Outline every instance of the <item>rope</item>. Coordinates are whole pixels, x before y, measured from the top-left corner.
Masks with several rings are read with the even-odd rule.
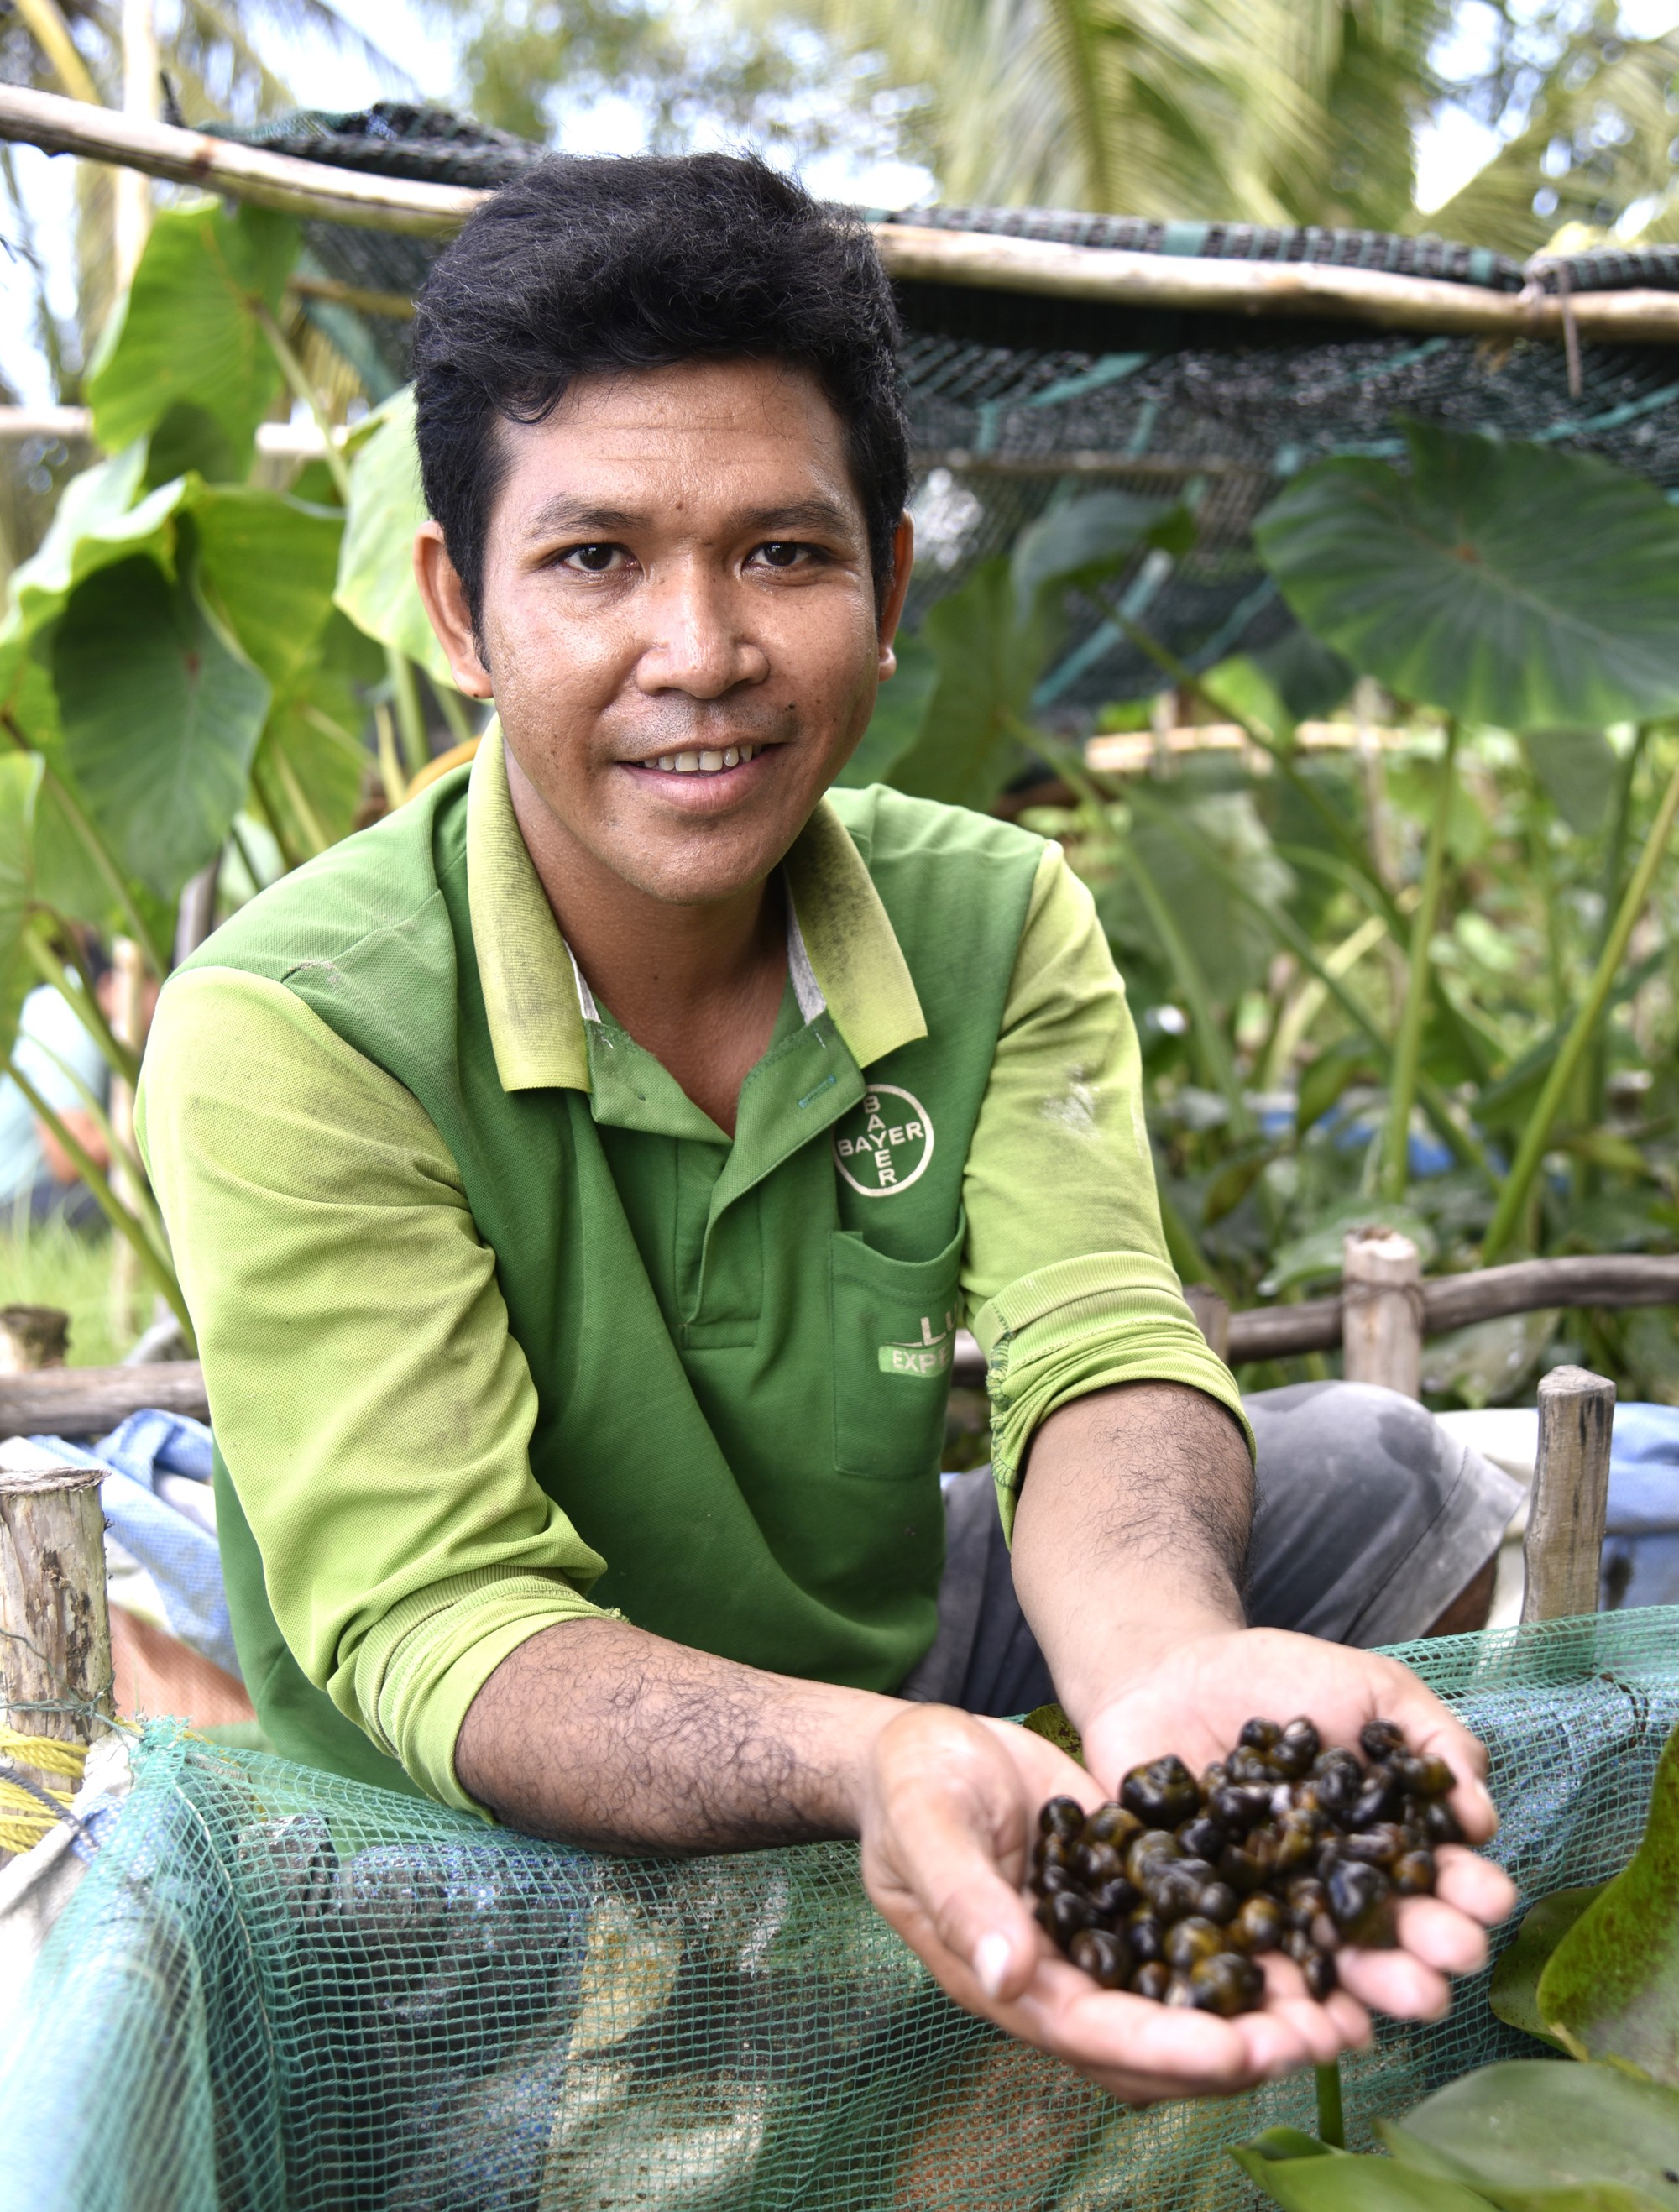
[[[75,1791],[36,1784],[16,1776],[0,1775],[0,1851],[17,1854],[31,1849],[69,1813]],[[61,1776],[74,1784],[81,1780],[88,1753],[88,1746],[19,1732],[0,1722],[0,1754],[11,1766],[25,1765],[40,1772]]]

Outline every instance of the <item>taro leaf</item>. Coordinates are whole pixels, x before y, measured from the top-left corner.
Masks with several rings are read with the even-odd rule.
[[[1255,529],[1258,546],[1293,609],[1317,637],[1404,697],[1475,721],[1516,730],[1595,726],[1679,707],[1679,627],[1672,618],[1679,586],[1679,515],[1655,487],[1593,457],[1409,424],[1410,474],[1368,459],[1330,459],[1306,471],[1270,506]]]
[[[1538,1901],[1523,1918],[1515,1940],[1500,1958],[1493,1974],[1489,1991],[1490,2008],[1505,2022],[1560,2049],[1564,2047],[1546,2031],[1536,2006],[1539,1979],[1560,1942],[1604,1886],[1600,1884],[1563,1890]]]
[[[1616,782],[1618,759],[1606,736],[1599,730],[1543,729],[1527,732],[1524,744],[1535,776],[1564,822],[1579,835],[1590,836],[1603,828]]]
[[[1607,1886],[1559,1944],[1539,1981],[1538,2011],[1547,2027],[1579,2057],[1617,2059],[1659,2081],[1679,2088],[1679,1729],[1675,1729],[1658,1761],[1643,1841],[1630,1864]],[[1679,2169],[1679,2154],[1668,2162]]]
[[[1176,520],[1182,512],[1167,502],[1141,498],[1119,491],[1101,491],[1073,501],[1043,515],[1023,530],[1013,551],[1013,565],[1019,605],[1022,617],[1028,617],[1043,587],[1054,584],[1093,580],[1109,574],[1147,542],[1156,543],[1163,526]]]
[[[1499,2063],[1468,2075],[1427,2100],[1399,2123],[1379,2121],[1377,2130],[1397,2159],[1425,2173],[1463,2182],[1510,2212],[1670,2212],[1678,2198],[1679,2096],[1611,2066],[1534,2059]]]
[[[173,574],[177,518],[195,495],[198,487],[182,481],[158,489],[131,507],[129,503],[139,483],[143,454],[138,446],[71,479],[37,553],[12,573],[8,611],[0,633],[0,694],[10,706],[26,651],[34,635],[59,613],[70,588],[102,567],[146,553],[167,572]]]
[[[366,713],[357,685],[375,680],[384,671],[367,667],[369,642],[335,609],[307,669],[292,687],[274,700],[257,760],[265,793],[280,813],[282,827],[297,850],[310,851],[320,842],[333,842],[350,832],[359,799],[367,755],[362,736]]]
[[[1247,2144],[1231,2147],[1230,2154],[1251,2180],[1287,2212],[1487,2212],[1487,2199],[1457,2182],[1422,2172],[1387,2158],[1351,2154],[1333,2148],[1297,2130],[1281,2126],[1269,2129]]]
[[[33,892],[33,835],[35,808],[42,772],[42,761],[29,754],[13,752],[0,757],[0,1067],[9,1059],[20,1010],[33,977],[21,951],[21,940]]]
[[[259,487],[210,488],[199,497],[195,512],[202,584],[246,653],[278,692],[300,681],[330,616],[344,520],[339,510],[314,507]]]
[[[88,805],[111,842],[122,867],[161,897],[173,900],[191,876],[216,855],[246,793],[248,772],[269,705],[270,685],[211,615],[190,574],[170,580],[151,560],[139,558],[102,569],[76,587],[52,636],[52,663],[67,756]]]
[[[194,466],[223,465],[234,479],[248,471],[256,429],[282,383],[281,370],[252,310],[256,303],[277,313],[297,250],[298,228],[289,217],[246,204],[230,213],[216,200],[203,200],[156,215],[125,308],[94,364],[88,383],[95,437],[113,452],[155,430],[182,405],[201,409],[219,428],[226,442],[220,459],[210,440],[198,438],[192,454]],[[167,442],[179,443],[186,416],[173,417]]]
[[[938,659],[920,636],[900,634],[896,642],[897,668],[893,676],[881,686],[872,718],[860,743],[836,780],[842,787],[858,788],[889,781],[894,766],[918,743],[940,672]]]
[[[988,806],[1025,757],[1019,732],[1057,623],[1042,599],[1026,618],[1019,614],[1007,558],[1000,556],[978,566],[960,587],[930,610],[919,634],[937,663],[938,677],[916,742],[892,768],[891,781],[897,788],[913,795],[980,807]]]
[[[357,446],[351,468],[350,502],[338,574],[336,603],[367,635],[406,654],[441,682],[453,684],[453,674],[425,614],[413,575],[412,552],[415,532],[426,518],[414,432],[414,402],[411,386],[392,398],[370,420],[373,427]]]

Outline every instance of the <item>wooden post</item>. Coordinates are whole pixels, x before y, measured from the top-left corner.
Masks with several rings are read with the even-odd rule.
[[[1615,1388],[1612,1382],[1579,1367],[1561,1366],[1542,1377],[1538,1387],[1538,1449],[1524,1543],[1525,1583],[1521,1617],[1524,1623],[1596,1613],[1599,1607],[1601,1555],[1606,1522]]]
[[[64,1366],[67,1351],[70,1316],[64,1310],[43,1305],[14,1304],[0,1308],[0,1374],[19,1374]]]
[[[104,1523],[99,1493],[100,1469],[45,1462],[38,1449],[0,1444],[0,1718],[16,1733],[83,1747],[91,1741],[97,1714],[112,1714],[112,1656],[105,1583]],[[15,1761],[17,1778],[38,1786],[63,1789],[64,1777]]]
[[[1211,1348],[1220,1359],[1228,1358],[1231,1313],[1226,1300],[1206,1285],[1194,1284],[1184,1286],[1183,1295],[1196,1324]]]
[[[1414,1399],[1420,1397],[1423,1313],[1420,1259],[1416,1248],[1408,1237],[1374,1224],[1345,1237],[1341,1305],[1343,1372],[1347,1380],[1383,1385]]]

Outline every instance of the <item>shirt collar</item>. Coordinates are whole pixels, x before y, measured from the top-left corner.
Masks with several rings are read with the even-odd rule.
[[[551,1087],[590,1091],[587,1023],[599,1021],[596,1004],[563,939],[514,815],[499,726],[492,722],[474,758],[467,792],[466,852],[469,905],[478,964],[498,1076],[505,1091]],[[800,1011],[807,1024],[825,1012],[860,1068],[928,1031],[902,949],[860,852],[836,813],[824,799],[799,836],[783,863],[789,897],[788,972]]]

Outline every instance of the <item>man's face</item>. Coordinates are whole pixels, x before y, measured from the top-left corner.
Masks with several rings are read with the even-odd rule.
[[[891,641],[909,568],[907,521],[885,620],[878,618],[863,513],[846,465],[842,423],[811,376],[780,364],[729,361],[580,379],[543,423],[497,425],[508,461],[486,534],[479,658],[435,525],[416,548],[423,589],[462,689],[496,698],[522,818],[532,799],[543,811],[542,842],[585,854],[648,896],[681,904],[710,903],[762,881],[780,860],[864,732],[881,678],[893,672]]]

